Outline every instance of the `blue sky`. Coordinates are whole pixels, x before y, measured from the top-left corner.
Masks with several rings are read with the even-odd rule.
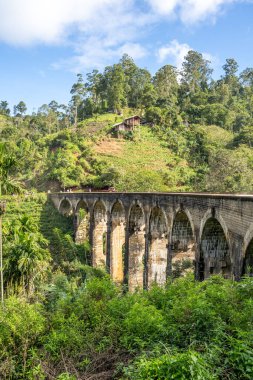
[[[180,68],[183,58],[189,49],[197,50],[210,60],[214,69],[214,77],[218,78],[222,73],[222,66],[227,58],[234,57],[238,62],[242,71],[245,67],[253,67],[253,1],[249,0],[0,0],[0,100],[7,100],[11,107],[23,99],[28,106],[29,112],[36,111],[39,106],[54,99],[60,103],[68,103],[70,96],[69,92],[78,72],[86,73],[95,68],[103,70],[104,66],[117,62],[123,53],[127,53],[134,58],[137,64],[148,69],[153,73],[164,64],[173,64]]]

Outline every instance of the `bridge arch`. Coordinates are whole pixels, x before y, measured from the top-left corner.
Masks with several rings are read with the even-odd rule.
[[[95,202],[93,209],[93,240],[92,238],[93,243],[92,256],[92,265],[96,267],[101,267],[106,268],[106,257],[107,251],[106,253],[107,239],[107,212],[106,207],[103,201],[99,200]]]
[[[113,280],[117,283],[122,283],[124,278],[124,265],[125,235],[126,237],[125,231],[126,221],[125,214],[125,210],[123,205],[121,201],[117,200],[113,205],[111,211],[111,228],[110,251],[110,273]]]
[[[178,272],[182,273],[186,270],[194,270],[196,247],[196,240],[193,220],[191,215],[189,211],[185,208],[178,208],[175,213],[173,218],[170,239],[170,248],[172,269],[172,273],[178,276]]]
[[[69,199],[68,198],[64,198],[60,201],[59,206],[59,211],[62,215],[67,216],[69,216],[73,214],[73,208],[71,203]]]
[[[242,252],[241,269],[241,276],[246,275],[253,276],[253,223],[252,223],[249,228],[245,236],[243,246]]]
[[[164,212],[160,207],[157,206],[152,208],[149,219],[149,231],[148,235],[149,239],[148,266],[148,288],[154,282],[159,285],[163,285],[166,281],[166,277],[168,249],[168,224],[166,216]]]
[[[86,202],[82,199],[77,204],[75,212],[75,218],[76,230],[75,239],[76,243],[82,243],[89,238],[89,237],[90,215],[88,206]]]
[[[209,209],[201,223],[200,236],[200,246],[199,269],[199,279],[202,280],[208,277],[213,274],[221,274],[226,278],[230,278],[232,273],[231,254],[230,246],[228,236],[228,230],[225,223],[220,215],[216,214],[213,209],[213,211]]]
[[[130,291],[134,291],[137,288],[143,288],[144,280],[144,266],[145,244],[145,214],[143,208],[140,204],[136,202],[131,207],[129,213],[128,223],[129,241],[128,248],[128,287]]]

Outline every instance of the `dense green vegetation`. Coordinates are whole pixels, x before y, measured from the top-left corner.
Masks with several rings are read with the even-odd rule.
[[[0,134],[8,152],[15,162],[15,166],[10,169],[10,175],[13,180],[20,181],[24,188],[42,191],[74,188],[114,186],[116,189],[132,191],[172,190],[211,191],[251,191],[253,174],[252,137],[253,113],[253,69],[249,68],[238,74],[238,63],[233,59],[227,59],[223,67],[224,75],[218,80],[212,79],[210,64],[202,55],[194,51],[189,51],[184,61],[182,70],[179,74],[174,67],[167,65],[159,69],[153,77],[146,69],[139,68],[129,56],[124,55],[119,63],[106,67],[103,73],[94,70],[83,78],[82,74],[78,74],[76,83],[71,88],[71,99],[68,105],[59,105],[55,100],[43,105],[31,115],[26,115],[26,108],[22,101],[14,108],[14,116],[10,116],[10,110],[7,101],[0,101]],[[114,137],[112,125],[132,114],[140,114],[145,125],[126,135],[122,145]],[[115,145],[114,149],[111,138]]]
[[[216,277],[201,283],[196,283],[189,277],[179,279],[168,283],[164,289],[154,287],[148,292],[138,292],[134,294],[124,294],[101,272],[88,270],[86,274],[86,281],[77,283],[60,272],[55,273],[51,280],[51,284],[41,289],[39,298],[29,303],[25,298],[12,296],[6,300],[5,307],[0,310],[1,320],[0,340],[1,354],[0,374],[2,379],[136,379],[183,379],[187,380],[226,379],[252,379],[253,374],[252,305],[252,279],[246,279],[239,283],[235,283]]]
[[[229,58],[224,65],[224,75],[218,80],[212,80],[210,64],[198,52],[190,51],[185,58],[181,74],[168,64],[152,76],[146,69],[138,68],[130,57],[124,55],[119,63],[106,67],[102,73],[95,70],[84,78],[80,73],[71,90],[71,99],[68,105],[59,105],[55,100],[43,105],[31,115],[26,115],[26,104],[22,100],[16,105],[12,116],[6,100],[0,101],[0,195],[8,204],[3,218],[4,304],[0,308],[0,379],[53,379],[64,380],[87,379],[183,379],[201,380],[212,379],[245,380],[253,378],[252,292],[253,280],[245,277],[239,284],[216,277],[198,284],[189,276],[182,278],[170,278],[164,288],[153,287],[149,292],[139,291],[134,294],[127,294],[124,288],[114,285],[103,271],[90,267],[90,248],[88,242],[78,245],[73,241],[73,220],[60,215],[48,201],[45,192],[72,189],[115,187],[118,191],[252,191],[253,177],[253,69],[247,69],[238,75],[238,63]],[[142,115],[143,124],[120,139],[114,138],[113,125],[134,114]]]

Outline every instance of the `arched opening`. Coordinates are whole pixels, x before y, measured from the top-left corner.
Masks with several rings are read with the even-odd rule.
[[[73,214],[73,209],[71,204],[69,200],[67,199],[63,199],[60,204],[59,211],[62,215],[67,216],[69,216]]]
[[[76,210],[76,229],[75,240],[77,244],[79,244],[84,243],[88,238],[89,240],[89,230],[90,220],[88,208],[86,203],[82,200],[78,203]]]
[[[166,280],[167,254],[167,225],[166,221],[165,216],[162,211],[159,207],[155,207],[151,213],[149,227],[149,245],[148,268],[148,288],[154,282],[160,285],[165,284]]]
[[[133,291],[137,288],[143,288],[144,266],[145,242],[145,221],[144,214],[141,207],[136,204],[131,208],[129,220],[129,250],[128,273],[128,286],[130,291]]]
[[[195,254],[195,249],[194,238],[192,229],[190,221],[186,213],[182,210],[176,213],[174,220],[172,229],[171,240],[171,252],[172,274],[175,278],[185,274],[187,272],[194,270]]]
[[[101,267],[106,268],[106,242],[107,224],[107,220],[106,209],[104,205],[101,201],[97,201],[94,207],[93,216],[94,221],[93,238],[93,248],[92,265],[96,267]]]
[[[114,281],[118,283],[122,283],[124,275],[124,260],[123,253],[125,241],[125,213],[122,205],[120,202],[116,202],[112,208],[111,219],[112,223],[111,238],[111,245],[110,249],[111,257],[110,270],[111,276]]]
[[[243,262],[242,275],[247,275],[251,277],[253,277],[253,239],[252,239],[249,244],[247,248]]]
[[[206,221],[202,234],[200,248],[199,276],[200,280],[207,278],[213,274],[220,274],[227,278],[231,277],[231,263],[229,251],[229,247],[227,241],[224,231],[221,225],[217,219],[212,217]]]

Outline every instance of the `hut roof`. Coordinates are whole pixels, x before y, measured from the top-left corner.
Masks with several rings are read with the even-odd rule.
[[[140,120],[140,116],[138,115],[135,115],[131,116],[125,119],[125,121],[131,119],[135,118],[139,118]]]
[[[113,127],[114,127],[124,124],[124,121],[122,121],[122,122],[114,124]]]

